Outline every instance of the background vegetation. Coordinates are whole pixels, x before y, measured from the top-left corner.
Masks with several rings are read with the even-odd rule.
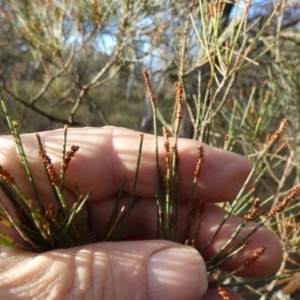
[[[300,78],[300,35],[299,26],[300,6],[297,1],[164,1],[156,0],[144,1],[84,0],[70,1],[25,0],[1,0],[0,5],[0,85],[13,118],[18,120],[22,132],[40,131],[60,127],[66,124],[73,126],[102,126],[107,124],[128,127],[147,132],[153,132],[153,114],[143,82],[142,69],[148,69],[152,86],[156,93],[158,107],[162,115],[159,119],[171,132],[174,115],[175,84],[179,81],[183,83],[184,95],[184,107],[179,136],[196,139],[245,155],[254,162],[283,117],[289,120],[288,128],[281,142],[272,147],[270,154],[265,155],[256,170],[257,184],[250,197],[260,197],[268,208],[274,206],[299,180],[300,150],[299,146]],[[285,254],[281,272],[287,269],[299,268],[298,208],[295,203],[291,210],[269,225],[281,238]],[[255,292],[263,299],[279,297],[277,284],[283,283],[275,281]],[[4,115],[0,117],[0,133],[8,133]],[[244,207],[235,208],[237,213],[243,214]],[[293,292],[283,290],[279,291],[288,295]]]

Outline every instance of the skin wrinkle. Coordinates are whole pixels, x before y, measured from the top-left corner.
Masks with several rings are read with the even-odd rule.
[[[97,251],[93,252],[92,250],[91,255],[91,261],[89,265],[91,272],[91,281],[89,286],[89,290],[87,290],[85,294],[85,298],[93,296],[92,297],[87,299],[98,299],[99,297],[98,291],[100,290],[101,291],[102,289],[102,298],[100,299],[105,299],[105,289],[101,288],[102,284],[102,282],[106,282],[106,273],[108,272],[102,272],[101,275],[103,277],[100,277],[99,272],[96,271],[96,267],[97,261],[96,255]]]
[[[55,299],[74,299],[74,293],[77,289],[74,289],[75,281],[75,264],[76,254],[74,257],[70,256],[70,255],[67,250],[63,249],[61,254],[55,251],[58,256],[65,260],[65,261],[64,265],[60,268],[59,267],[60,271],[58,278],[57,275],[51,283],[53,286],[57,288],[57,283],[59,283],[59,288],[56,292],[57,294]],[[61,281],[65,281],[64,278],[68,278],[68,280],[69,284],[64,284],[62,290],[60,285]]]
[[[105,284],[103,288],[101,289],[102,291],[102,298],[100,299],[104,299],[105,293],[105,286],[107,282],[106,277],[107,277],[105,273],[105,279],[104,280]]]
[[[88,281],[85,287],[84,287],[86,291],[85,294],[86,294],[85,296],[86,298],[90,298],[94,293],[93,280],[94,282],[93,273],[93,267],[94,253],[91,251],[90,250],[87,254],[87,261],[85,262],[86,261],[82,262],[85,264],[85,270],[87,267],[86,273],[88,273],[89,274],[85,277],[88,277]],[[88,267],[87,265],[88,263]]]
[[[74,275],[75,273],[74,279],[72,291],[73,291],[73,298],[74,300],[76,296],[82,298],[85,292],[84,288],[82,291],[81,282],[81,278],[80,278],[82,274],[80,273],[85,273],[85,270],[82,268],[80,260],[81,260],[81,253],[82,255],[85,251],[85,249],[84,249],[76,252],[73,262],[74,266]]]
[[[113,271],[112,262],[108,254],[107,257],[106,264],[108,263],[108,265],[106,265],[105,276],[105,283],[103,289],[103,299],[107,298],[116,299],[116,295],[115,294],[116,292],[114,283],[115,283],[113,278],[114,274]],[[109,277],[111,279],[106,279]],[[112,294],[113,292],[113,296],[112,298]],[[108,293],[108,298],[107,296]]]
[[[105,299],[105,285],[107,276],[106,272],[102,272],[97,264],[97,256],[101,255],[100,256],[99,259],[101,258],[103,262],[104,259],[100,257],[104,254],[98,251],[94,251],[96,252],[92,252],[92,265],[91,263],[92,269],[92,278],[93,278],[91,287],[92,289],[94,299],[99,299],[99,297],[102,293],[102,298],[100,299]],[[113,272],[112,271],[111,266],[110,268],[111,271],[109,273]],[[105,257],[107,258],[107,254]]]
[[[99,288],[104,285],[101,283],[106,281],[106,277],[104,278],[101,272],[102,278],[99,277],[99,272],[96,271],[96,259],[95,255],[97,252],[90,251],[87,253],[89,258],[87,264],[83,262],[84,269],[83,271],[84,273],[89,272],[91,275],[86,278],[88,285],[86,283],[84,289],[78,289],[78,282],[75,282],[82,279],[81,276],[78,276],[78,272],[73,272],[77,274],[77,276],[75,276],[73,285],[74,285],[72,296],[70,295],[68,299],[99,299],[99,291],[103,290],[102,291],[102,298],[100,299],[105,299],[104,288]],[[75,257],[82,254],[82,250],[78,250]],[[75,260],[75,265],[74,269],[77,270],[78,263],[76,263],[76,257]],[[97,285],[96,283],[97,280]],[[80,286],[80,281],[79,284]],[[96,289],[97,286],[97,291]]]
[[[92,256],[91,259],[91,285],[90,283],[91,288],[92,298],[95,299],[96,299],[96,295],[95,295],[97,284],[96,286],[96,282],[98,278],[98,276],[95,271],[95,252],[92,252],[91,255]]]
[[[91,286],[93,297],[93,299],[104,299],[105,293],[104,294],[105,288],[103,287],[104,288],[100,288],[105,285],[101,284],[106,282],[106,274],[102,273],[104,272],[101,273],[101,269],[99,272],[99,265],[97,268],[97,254],[99,254],[98,250],[94,252],[92,252],[92,261],[91,265],[92,275],[92,282]]]
[[[62,299],[64,295],[62,295],[67,293],[67,291],[64,283],[64,289],[57,289],[57,286],[61,286],[62,285],[57,285],[57,283],[61,283],[66,277],[68,278],[70,277],[70,273],[74,275],[74,272],[70,272],[69,268],[69,264],[67,264],[68,268],[59,268],[59,273],[58,275],[55,269],[53,272],[53,280],[49,280],[49,270],[45,273],[44,277],[47,282],[47,289],[44,289],[45,295],[45,299],[50,294],[54,295],[52,299]],[[69,289],[70,289],[72,285],[70,283],[69,285]],[[50,270],[53,269],[53,266],[50,266]],[[64,255],[60,257],[64,258]]]
[[[60,259],[63,263],[62,268],[58,268],[61,270],[60,271],[57,275],[57,273],[56,269],[53,275],[53,282],[51,279],[51,281],[55,287],[56,285],[55,281],[61,285],[65,286],[66,285],[64,288],[68,288],[64,291],[66,292],[72,288],[72,283],[74,279],[75,271],[75,267],[74,262],[70,264],[70,261],[73,261],[69,254],[64,251],[64,255],[59,255],[59,254],[52,258],[56,261],[58,260],[58,256],[62,258]],[[57,297],[58,299],[64,296],[62,292],[61,289],[56,291],[57,293]],[[46,278],[47,276],[49,282],[49,277],[47,272]],[[68,278],[68,281],[66,281],[66,278]],[[67,286],[66,283],[66,282],[68,282]],[[66,258],[67,260],[64,259]]]
[[[123,280],[123,276],[127,276],[131,277],[131,274],[127,274],[126,272],[126,268],[125,270],[121,269],[119,270],[118,268],[112,267],[112,278],[111,283],[112,281],[112,289],[110,290],[114,291],[114,299],[120,299],[120,295],[122,299],[129,299],[125,296],[127,295],[126,291],[127,287],[123,286],[122,285]],[[114,264],[113,261],[114,261],[110,255],[110,261],[112,265]],[[118,290],[117,286],[122,286],[122,291]],[[126,283],[129,284],[130,281]],[[121,295],[120,293],[121,291]]]
[[[3,285],[5,283],[2,278],[1,283],[2,287],[1,291],[1,295],[4,296],[5,294],[10,297],[13,295],[14,299],[20,298],[24,299],[22,295],[30,294],[32,298],[43,295],[47,296],[51,294],[51,289],[49,283],[53,282],[49,279],[49,274],[51,278],[51,269],[53,269],[53,264],[49,270],[48,266],[52,259],[46,257],[42,257],[39,255],[35,258],[33,253],[29,259],[21,257],[18,262],[10,266],[8,270],[7,267],[4,273],[2,269],[1,275],[3,276],[3,274],[9,276],[10,280],[10,284],[14,284],[10,289],[6,289],[7,293],[4,294]],[[30,281],[26,280],[27,284],[19,285],[19,281],[26,277],[27,280],[27,274],[33,271],[33,276],[31,276]],[[17,280],[11,281],[16,276],[11,277],[10,272],[18,274]],[[43,265],[48,267],[45,269],[39,267]],[[59,279],[56,275],[54,281],[59,281]],[[30,264],[31,268],[26,267]],[[61,271],[64,272],[64,270]],[[57,274],[57,272],[54,273]]]
[[[115,277],[116,273],[115,275],[114,268],[112,266],[112,261],[109,257],[110,266],[111,274],[110,272],[112,279],[110,281],[112,284],[112,288],[110,289],[113,293],[114,295],[114,299],[117,299],[118,293],[117,294],[118,290],[118,288],[117,290],[115,284],[118,279],[118,277]],[[113,280],[116,278],[117,278],[117,280]]]
[[[123,296],[123,293],[120,294],[121,291],[118,288],[117,290],[115,285],[117,281],[119,281],[120,278],[122,274],[119,273],[118,268],[113,267],[113,261],[111,255],[112,253],[107,252],[108,248],[105,252],[107,257],[105,260],[105,273],[104,277],[101,278],[101,280],[104,284],[105,285],[102,284],[103,287],[101,288],[102,292],[102,298],[100,299],[120,299],[120,295]],[[100,274],[103,276],[103,273]]]
[[[106,281],[107,283],[116,284],[116,286],[122,287],[119,293],[115,293],[113,297],[104,297],[104,299],[121,299],[129,299],[128,291],[136,290],[136,293],[132,294],[130,299],[146,299],[146,288],[143,292],[139,288],[145,283],[146,277],[147,260],[151,254],[159,249],[171,248],[172,246],[181,247],[180,245],[165,241],[157,240],[150,241],[143,245],[143,249],[135,247],[135,243],[139,244],[142,242],[124,242],[120,244],[117,251],[110,252],[109,249],[115,243],[107,243],[108,247],[105,251],[108,251],[109,255],[109,260],[111,264],[115,264],[111,267],[113,271],[111,279]],[[115,268],[120,263],[126,263],[127,259],[131,260],[131,258],[135,260],[131,262],[138,265],[136,266],[141,266],[135,271],[137,272],[128,273],[128,270],[132,268],[128,264],[125,268]],[[122,252],[125,254],[123,262],[123,256],[120,256]],[[127,286],[121,283],[127,281]],[[110,290],[114,287],[110,286],[109,288]],[[132,285],[130,289],[128,285]],[[116,256],[117,260],[113,258]],[[134,249],[140,249],[137,251]],[[115,281],[112,281],[114,277]],[[129,269],[126,271],[127,267]],[[127,294],[127,298],[125,297]]]
[[[67,293],[71,290],[75,272],[74,271],[74,266],[72,257],[64,250],[61,254],[56,252],[53,256],[52,251],[45,254],[51,256],[52,260],[52,264],[50,264],[50,269],[49,271],[49,267],[45,272],[44,279],[47,283],[47,288],[43,290],[45,293],[45,298],[52,290],[53,299],[60,299],[64,298]],[[58,264],[58,268],[54,268],[56,264]],[[52,272],[48,272],[52,269]],[[39,290],[40,287],[36,289]]]

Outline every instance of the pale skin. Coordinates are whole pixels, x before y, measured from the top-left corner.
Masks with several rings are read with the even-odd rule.
[[[207,290],[208,280],[204,261],[213,255],[228,238],[240,222],[240,218],[232,215],[216,239],[207,250],[202,258],[197,250],[205,244],[226,212],[213,203],[233,200],[247,177],[252,165],[241,156],[205,145],[205,160],[196,189],[195,198],[205,200],[209,203],[206,209],[202,228],[196,243],[196,249],[173,242],[156,239],[156,206],[154,197],[156,190],[156,171],[154,147],[154,136],[145,135],[139,176],[136,193],[141,199],[133,210],[123,236],[126,241],[94,244],[68,249],[56,250],[40,254],[0,247],[0,291],[1,299],[158,299],[221,299],[215,290]],[[72,180],[77,179],[82,193],[86,193],[93,184],[98,185],[85,209],[85,213],[90,223],[94,224],[99,235],[103,234],[103,229],[108,220],[122,181],[126,180],[124,200],[126,204],[132,187],[136,165],[140,136],[138,132],[114,127],[90,128],[70,129],[68,133],[68,147],[74,144],[81,146],[67,172],[65,195],[69,204],[74,201],[74,184]],[[262,245],[267,247],[266,253],[252,266],[242,271],[239,275],[250,278],[264,277],[274,273],[280,265],[282,254],[280,244],[274,234],[266,228],[262,228],[251,237],[251,245],[221,267],[229,271],[241,266],[252,250]],[[199,142],[181,139],[179,143],[180,165],[180,194],[179,233],[183,232],[186,209],[195,166],[198,156],[197,148]],[[21,136],[25,147],[41,198],[45,201],[54,201],[38,151],[35,134]],[[0,140],[0,164],[11,172],[17,182],[30,194],[30,189],[12,137],[2,136]],[[59,171],[63,130],[57,130],[40,133],[45,148]],[[160,162],[164,165],[163,139],[160,139]],[[0,195],[8,206],[9,201],[1,190]],[[229,290],[232,299],[242,299],[237,295]],[[245,230],[253,228],[254,224],[250,222]],[[19,236],[15,234],[14,238],[21,242]],[[0,230],[8,230],[0,226]]]

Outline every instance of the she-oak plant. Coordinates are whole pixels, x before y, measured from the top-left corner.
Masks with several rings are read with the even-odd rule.
[[[91,228],[86,224],[82,212],[82,208],[92,192],[94,187],[85,195],[81,195],[76,181],[73,185],[78,199],[71,208],[67,206],[64,199],[64,180],[66,172],[73,156],[79,149],[77,145],[73,145],[70,150],[66,150],[67,132],[67,127],[65,127],[62,155],[61,170],[58,176],[51,163],[51,159],[42,145],[37,134],[37,155],[40,155],[57,201],[57,206],[41,202],[35,186],[34,179],[22,145],[16,122],[11,121],[4,99],[1,93],[1,101],[11,132],[15,139],[18,150],[33,190],[34,199],[28,198],[23,192],[7,170],[0,168],[1,186],[13,203],[18,213],[18,218],[13,218],[4,204],[1,206],[0,217],[2,224],[16,230],[25,241],[25,245],[18,244],[8,236],[1,233],[1,244],[7,246],[38,252],[46,251],[57,248],[65,248],[100,241]],[[201,52],[209,61],[211,68],[211,84],[217,83],[217,88],[213,86],[207,89],[213,91],[213,95],[207,93],[204,103],[205,109],[197,111],[197,115],[193,120],[196,129],[194,133],[199,133],[200,140],[207,140],[207,127],[213,130],[211,121],[222,105],[216,102],[222,88],[227,85],[226,94],[231,86],[236,72],[254,61],[249,60],[248,55],[266,27],[278,11],[281,1],[279,1],[272,15],[250,44],[246,43],[246,25],[235,18],[232,25],[234,29],[230,34],[228,39],[220,40],[217,24],[221,21],[222,1],[218,1],[217,11],[210,5],[210,16],[216,20],[209,36],[204,34],[207,31],[199,32],[192,16],[191,21],[199,38],[202,48],[206,50]],[[235,276],[238,271],[251,265],[268,250],[266,245],[262,245],[253,252],[239,269],[227,274],[218,271],[218,267],[247,246],[252,234],[264,224],[278,224],[275,218],[282,217],[285,222],[284,211],[293,198],[299,193],[299,185],[297,185],[265,215],[260,207],[265,203],[257,198],[253,199],[254,204],[245,215],[244,219],[233,234],[213,258],[207,261],[207,270],[214,279],[210,284],[211,288],[220,287],[220,294],[224,299],[228,299],[223,287],[252,284]],[[178,191],[180,176],[178,169],[180,158],[177,148],[178,131],[182,115],[182,102],[184,91],[183,83],[177,83],[176,110],[174,121],[174,126],[165,126],[164,130],[167,174],[161,174],[157,158],[157,168],[158,190],[156,194],[158,213],[158,237],[174,241],[182,240],[177,234]],[[191,194],[187,213],[185,230],[183,239],[184,243],[193,246],[201,227],[201,223],[205,212],[205,200],[194,201],[193,195],[196,182],[201,179],[200,169],[205,162],[203,150],[200,144],[199,149],[199,159],[195,167],[194,180],[191,184]],[[130,202],[127,207],[120,207],[120,200],[122,196],[122,187],[104,237],[102,241],[117,241],[120,237],[137,199],[134,195],[134,186],[138,179],[139,161],[142,154],[142,136],[137,163],[136,175]],[[229,208],[228,212],[207,244],[199,252],[203,254],[226,222],[230,215],[246,208],[245,203],[249,202],[243,194],[247,181]],[[248,182],[269,150],[282,134],[287,124],[284,119],[254,163],[254,167],[248,178]],[[154,114],[154,127],[156,139],[158,135],[157,119],[163,120],[157,108],[155,96],[150,84],[148,73],[144,72],[146,86],[149,92]],[[254,221],[258,225],[247,235],[241,238],[241,231],[249,221]],[[238,52],[236,48],[238,38],[243,31],[245,26],[245,38]],[[228,245],[239,235],[239,243],[229,249]],[[174,136],[174,146],[170,145],[169,136]],[[245,17],[249,8],[250,1],[246,1]],[[196,222],[195,232],[191,232],[192,222]],[[230,144],[231,137],[229,134],[225,147]],[[277,278],[291,276],[278,273]],[[267,282],[276,277],[270,277],[260,281]],[[222,75],[223,79],[218,78],[217,73]],[[156,145],[156,157],[158,157],[158,149]],[[206,19],[202,15],[201,22]],[[205,28],[204,22],[200,27]],[[77,237],[84,237],[83,241]],[[200,7],[203,1],[199,1]],[[75,223],[75,219],[81,221]]]
[[[20,157],[27,174],[34,195],[34,199],[29,198],[22,190],[9,171],[0,166],[0,185],[15,207],[18,216],[14,217],[0,198],[0,222],[4,225],[17,231],[24,240],[25,244],[19,244],[9,236],[0,231],[0,242],[2,246],[13,247],[29,251],[42,252],[60,248],[67,248],[102,241],[117,241],[120,237],[136,201],[135,191],[142,152],[143,137],[142,133],[137,160],[136,173],[129,204],[120,208],[120,202],[122,195],[122,186],[119,194],[104,237],[100,240],[86,222],[81,210],[96,186],[91,187],[90,191],[85,195],[81,195],[76,180],[74,184],[77,199],[71,208],[67,205],[63,194],[65,175],[72,158],[79,150],[79,146],[73,144],[68,152],[66,148],[67,138],[67,127],[64,128],[64,138],[62,148],[61,170],[58,175],[37,133],[37,153],[41,158],[56,200],[56,206],[40,199],[31,169],[24,150],[16,121],[12,121],[1,91],[0,92],[1,102],[11,133],[14,138]],[[185,244],[194,246],[194,242],[199,233],[205,210],[205,200],[194,200],[194,190],[203,165],[205,155],[203,145],[198,146],[199,156],[195,168],[185,224],[184,238],[178,237],[177,226],[180,175],[178,171],[180,160],[180,154],[177,147],[178,131],[182,115],[183,87],[181,83],[177,83],[176,104],[176,115],[173,129],[174,145],[170,145],[168,129],[162,128],[165,139],[166,174],[162,174],[161,167],[158,162],[158,136],[156,120],[157,116],[156,99],[150,84],[148,72],[144,70],[143,74],[153,108],[156,145],[156,158],[158,189],[156,193],[158,228],[158,238],[174,241],[183,240]],[[300,192],[300,185],[296,185],[287,195],[261,219],[260,200],[255,198],[253,205],[233,234],[217,253],[206,262],[207,272],[215,278],[209,284],[209,288],[218,288],[220,296],[224,299],[230,299],[224,287],[254,283],[254,281],[247,282],[235,277],[236,273],[254,264],[267,250],[267,245],[262,245],[253,251],[245,260],[242,266],[230,273],[220,272],[218,268],[223,263],[234,256],[248,245],[253,233],[275,216],[281,213]],[[230,209],[206,245],[199,250],[202,255],[226,222],[236,205],[241,201],[245,187],[253,175],[259,163],[273,144],[279,140],[287,125],[287,120],[283,119],[258,158],[248,178],[233,203]],[[256,221],[257,225],[251,232],[240,238],[239,234],[249,221]],[[258,281],[267,282],[277,277],[283,278],[291,276],[291,274],[281,274]],[[233,246],[228,245],[239,235],[239,241]],[[197,221],[195,231],[191,232],[191,223]],[[223,283],[230,278],[230,283]]]

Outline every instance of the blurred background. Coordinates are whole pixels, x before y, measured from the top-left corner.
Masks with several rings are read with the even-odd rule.
[[[218,85],[214,81],[221,81],[222,74],[213,70],[212,61],[213,51],[209,51],[210,43],[225,44],[226,40],[232,38],[234,27],[232,23],[241,19],[247,1],[166,1],[158,0],[142,1],[102,1],[92,0],[62,1],[30,0],[21,1],[5,0],[0,2],[0,86],[8,103],[13,118],[17,118],[22,132],[38,131],[60,127],[64,124],[76,126],[102,126],[107,124],[128,127],[152,133],[152,111],[141,74],[143,69],[149,69],[152,86],[156,93],[158,107],[169,122],[172,116],[176,81],[184,82],[186,108],[190,109],[190,114],[186,113],[180,136],[195,137],[193,127],[189,120],[195,108],[194,97],[204,99],[209,86],[211,96]],[[254,99],[251,109],[253,123],[262,114],[259,110],[265,104],[265,92],[274,103],[270,107],[272,115],[264,127],[269,127],[271,120],[277,121],[287,114],[292,123],[299,110],[299,55],[300,31],[299,22],[300,4],[296,1],[283,1],[281,8],[248,53],[247,61],[252,63],[235,70],[233,82],[226,83],[216,102],[226,95],[224,102],[232,103],[235,99],[246,104],[252,92]],[[257,1],[248,1],[247,21],[237,36],[234,55],[238,55],[239,50],[251,44],[276,6],[276,1]],[[221,2],[222,16],[218,22],[218,32],[211,33],[214,19],[208,7],[216,7]],[[7,132],[3,114],[0,119],[0,133]],[[207,46],[198,38],[206,34]],[[226,127],[223,117],[219,121],[222,128]],[[214,58],[213,65],[218,65],[218,59]]]

